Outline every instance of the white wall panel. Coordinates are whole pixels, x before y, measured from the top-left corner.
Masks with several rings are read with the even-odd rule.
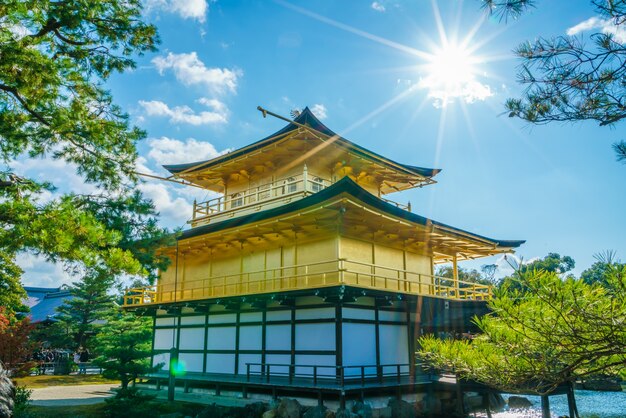
[[[262,320],[262,312],[247,312],[245,313],[241,313],[240,316],[240,322],[261,322]]]
[[[291,311],[289,310],[281,310],[277,311],[268,311],[266,315],[266,321],[278,321],[291,320]]]
[[[408,342],[407,327],[400,325],[380,325],[379,331],[380,335],[380,358],[381,364],[402,364],[409,363],[408,348]]]
[[[342,332],[343,340],[342,355],[343,353],[343,364],[347,366],[376,366],[376,345],[375,324],[366,324],[344,323]],[[346,370],[346,374],[360,374],[361,370],[351,368]],[[365,373],[372,372],[368,368]]]
[[[289,324],[279,325],[272,325],[268,324],[266,327],[266,350],[291,350],[291,327]]]
[[[180,330],[180,335],[179,348],[182,350],[200,350],[204,349],[204,334],[205,328],[184,328]]]
[[[261,363],[262,359],[261,354],[239,354],[239,366],[238,373],[245,375],[247,371],[246,368],[246,363]],[[252,375],[255,371],[257,374],[260,370],[260,366],[256,365],[252,366],[251,364],[251,373]]]
[[[182,370],[189,372],[202,372],[203,366],[203,361],[204,355],[201,353],[179,353],[179,362]]]
[[[379,310],[379,320],[382,321],[389,321],[406,322],[407,318],[406,312],[389,311]]]
[[[209,314],[208,323],[211,324],[233,323],[237,322],[236,321],[236,314],[215,314],[213,315]]]
[[[356,319],[375,320],[375,314],[374,310],[370,308],[366,309],[361,309],[344,307],[342,310],[342,318]]]
[[[176,323],[176,318],[156,318],[156,322],[155,325],[158,326],[174,326]]]
[[[189,316],[181,317],[181,325],[204,325],[205,323],[205,316],[201,315],[199,316]]]
[[[233,327],[217,327],[208,329],[207,344],[207,349],[212,350],[235,350],[236,334],[236,329],[233,325]]]
[[[154,349],[159,350],[164,349],[168,349],[168,350],[172,348],[173,344],[176,344],[176,338],[175,333],[176,333],[175,329],[156,329],[154,336]]]
[[[285,374],[289,372],[289,368],[288,366],[291,362],[291,356],[286,354],[284,355],[278,355],[266,354],[266,364],[277,364],[281,365],[283,364],[287,366],[271,366],[270,370],[270,374],[285,373]]]
[[[239,332],[240,332],[239,345],[240,350],[262,350],[262,326],[258,325],[252,326],[241,326]]]
[[[221,373],[234,374],[235,369],[234,364],[235,354],[220,354],[210,353],[206,355],[207,360],[206,373]]]
[[[168,353],[160,353],[162,354],[157,354],[153,356],[152,366],[155,367],[160,364],[162,364],[162,366],[160,370],[164,371],[168,371],[169,369],[169,364],[170,354]]]
[[[320,324],[296,324],[296,350],[335,350],[335,323],[322,323]]]
[[[332,366],[334,367],[318,367],[317,372],[318,376],[336,376],[336,371],[335,367],[336,363],[336,359],[334,355],[295,355],[295,373],[299,374],[312,376],[314,371],[313,367],[303,367],[306,366],[311,366],[315,365],[322,366]],[[298,365],[304,365],[299,368]]]
[[[322,319],[335,318],[335,310],[332,306],[327,308],[322,308],[300,309],[296,309],[296,320],[303,319]]]

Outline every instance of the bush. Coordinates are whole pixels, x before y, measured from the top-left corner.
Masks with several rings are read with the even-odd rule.
[[[30,399],[32,391],[25,387],[15,385],[15,394],[14,403],[13,418],[29,418],[33,416],[29,411],[30,407]]]
[[[123,418],[131,416],[134,418],[153,418],[155,415],[155,405],[152,401],[156,396],[144,394],[135,388],[118,389],[116,396],[110,399],[105,399],[106,404],[105,409],[106,416],[110,418]]]

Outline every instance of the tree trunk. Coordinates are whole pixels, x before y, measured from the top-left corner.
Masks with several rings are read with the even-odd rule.
[[[541,397],[542,417],[543,418],[551,418],[550,410],[549,397],[548,395],[544,395],[542,396]]]

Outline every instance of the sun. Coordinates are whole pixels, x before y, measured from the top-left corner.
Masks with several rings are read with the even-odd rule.
[[[489,86],[481,83],[477,80],[480,70],[481,58],[473,54],[472,50],[466,46],[464,42],[460,43],[445,42],[440,46],[434,49],[419,72],[423,75],[419,86],[428,90],[428,96],[438,101],[440,106],[444,106],[457,99],[467,103],[471,103],[477,100],[482,100],[492,95]]]

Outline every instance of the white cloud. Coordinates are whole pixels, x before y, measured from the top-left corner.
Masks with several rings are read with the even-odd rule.
[[[168,117],[170,122],[176,124],[188,124],[196,126],[200,125],[221,124],[228,122],[228,110],[225,104],[215,99],[200,98],[197,102],[210,108],[212,110],[196,112],[188,106],[184,105],[171,108],[165,103],[160,101],[139,101],[139,103],[144,109],[148,116],[157,116]]]
[[[457,99],[469,104],[479,101],[483,101],[495,94],[489,85],[481,83],[472,76],[461,82],[451,84],[437,75],[433,74],[421,79],[417,84],[417,88],[428,90],[428,97],[433,99],[433,105],[438,108],[445,107],[447,104],[452,103]]]
[[[178,54],[168,53],[167,56],[160,56],[153,59],[152,61],[161,75],[167,70],[172,70],[177,80],[186,86],[197,85],[204,85],[210,91],[216,94],[222,94],[226,92],[236,93],[238,78],[243,75],[242,71],[238,69],[216,68],[208,68],[198,57],[196,52]]]
[[[207,0],[146,0],[144,3],[145,10],[149,12],[155,10],[160,10],[177,14],[185,19],[189,18],[197,20],[202,23],[205,22],[209,6]]]
[[[46,261],[44,257],[28,253],[19,253],[16,258],[16,263],[23,269],[24,273],[21,281],[24,286],[47,287],[59,287],[63,284],[70,284],[78,279],[72,277],[69,273],[65,271],[62,264],[58,263],[53,263]]]
[[[622,43],[626,43],[626,29],[625,25],[616,25],[613,19],[603,19],[596,17],[592,17],[574,26],[567,29],[566,33],[570,36],[574,36],[582,32],[596,29],[600,29],[602,33],[608,34],[612,34],[615,41]]]
[[[211,143],[190,138],[184,141],[165,137],[155,138],[147,140],[151,150],[146,155],[158,164],[171,164],[184,163],[212,159],[226,152],[218,152]]]
[[[371,4],[371,8],[376,11],[381,13],[386,11],[386,10],[385,6],[381,3],[377,1],[375,1]]]
[[[311,109],[311,111],[318,119],[323,120],[327,118],[327,108],[322,104],[314,104]]]
[[[177,194],[173,187],[161,182],[151,180],[140,184],[139,183],[138,187],[145,197],[151,199],[155,206],[156,211],[161,214],[161,223],[171,227],[184,226],[184,224],[192,215],[192,205],[188,199],[180,196],[173,196]]]

